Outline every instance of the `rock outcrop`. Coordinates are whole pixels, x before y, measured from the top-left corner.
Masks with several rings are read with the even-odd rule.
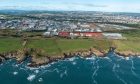
[[[132,56],[140,56],[140,53],[131,51],[118,51],[120,52],[116,51],[116,55],[117,54],[121,56],[127,56],[125,57]]]
[[[59,56],[48,56],[46,52],[41,49],[26,49],[26,48],[21,50],[9,52],[8,53],[4,53],[0,54],[0,62],[5,61],[3,60],[7,60],[13,58],[14,58],[20,63],[27,59],[27,58],[31,56],[31,63],[28,65],[33,67],[42,65],[47,64],[54,61],[62,60],[66,58],[70,58],[74,56],[76,56],[89,57],[93,55],[100,56],[104,56],[106,53],[100,51],[94,48],[90,48],[89,50],[81,49],[83,50],[74,51],[76,52],[63,53],[63,55]]]
[[[99,50],[95,48],[91,48],[86,50],[87,49],[83,49],[72,52],[64,53],[62,55],[58,55],[52,56],[47,55],[47,53],[41,49],[28,49],[24,48],[24,49],[16,51],[9,52],[5,53],[1,53],[0,56],[0,63],[4,61],[4,60],[8,60],[9,59],[14,58],[20,63],[24,61],[29,57],[31,57],[31,60],[29,65],[28,66],[32,67],[36,67],[38,66],[47,64],[55,61],[62,60],[66,58],[70,58],[74,56],[81,56],[87,58],[85,57],[90,57],[94,55],[97,56],[103,57],[106,56],[106,53],[109,53],[102,50]],[[140,53],[136,53],[131,51],[127,51],[119,52],[115,51],[116,48],[114,47],[110,47],[109,52],[111,52],[112,51],[121,56],[139,56],[140,54]]]

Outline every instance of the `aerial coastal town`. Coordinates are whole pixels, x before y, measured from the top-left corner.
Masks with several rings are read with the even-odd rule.
[[[140,84],[140,0],[0,0],[0,84]]]
[[[136,13],[132,14],[133,13],[119,13],[97,12],[85,12],[63,11],[37,11],[39,12],[31,11],[21,11],[1,12],[0,10],[0,44],[3,44],[0,49],[0,63],[4,60],[12,58],[16,58],[17,59],[19,63],[25,60],[28,56],[32,57],[31,63],[28,65],[32,67],[50,63],[51,62],[61,59],[68,58],[73,56],[78,55],[85,57],[92,56],[92,53],[93,55],[105,57],[108,52],[113,51],[117,54],[123,56],[138,56],[140,53],[139,49],[139,45],[140,39],[139,40],[140,26],[140,15]],[[133,45],[134,43],[135,41],[135,45]]]

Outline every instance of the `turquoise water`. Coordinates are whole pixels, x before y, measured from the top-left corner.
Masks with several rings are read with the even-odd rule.
[[[0,65],[0,84],[140,84],[140,58],[138,57],[130,57],[125,58],[114,55],[116,54],[111,53],[107,55],[109,57],[99,58],[99,57],[83,58],[78,57],[78,56],[64,60],[61,60],[57,62],[52,63],[48,65],[39,67],[40,68],[30,68],[26,66],[28,63],[28,59],[27,61],[22,63],[23,64],[17,64],[17,63],[14,59],[6,61],[1,64]]]

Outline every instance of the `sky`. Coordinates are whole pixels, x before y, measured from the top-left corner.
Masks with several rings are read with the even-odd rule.
[[[95,11],[112,12],[135,12],[140,13],[140,0],[0,0],[0,10],[10,9],[19,10],[53,10],[51,11],[57,10],[62,11],[60,10],[69,11]]]

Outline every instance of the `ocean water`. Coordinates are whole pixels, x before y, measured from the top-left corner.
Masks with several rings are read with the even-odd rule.
[[[6,61],[1,64],[0,65],[0,84],[140,84],[140,58],[138,57],[129,57],[123,58],[125,57],[118,56],[113,53],[109,53],[107,56],[107,57],[102,58],[93,56],[90,58],[82,58],[78,56],[77,56],[63,60],[57,61],[59,62],[54,62],[50,64],[36,68],[31,68],[26,65],[28,64],[30,59],[20,64],[16,64],[18,63],[13,59]]]

